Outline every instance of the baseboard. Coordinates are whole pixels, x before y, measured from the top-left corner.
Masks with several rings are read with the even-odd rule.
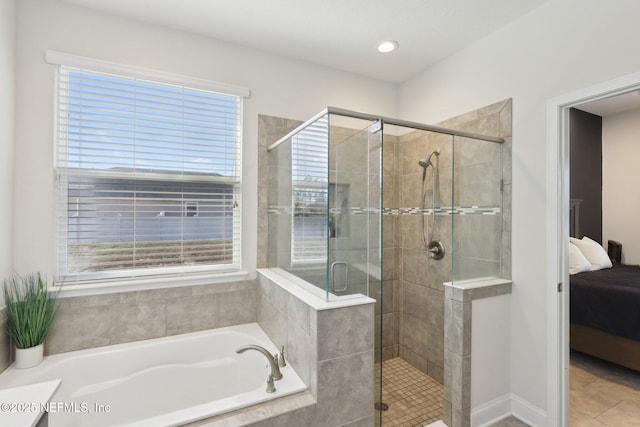
[[[532,404],[526,400],[514,394],[511,394],[511,406],[512,414],[516,417],[534,427],[543,426],[547,426],[547,416],[546,411]]]
[[[471,427],[483,427],[488,426],[502,419],[511,415],[511,395],[507,394],[472,409],[471,414]]]
[[[512,393],[509,393],[476,407],[472,409],[471,416],[471,427],[484,427],[489,426],[498,421],[512,415],[534,427],[546,425],[546,412],[518,396]]]

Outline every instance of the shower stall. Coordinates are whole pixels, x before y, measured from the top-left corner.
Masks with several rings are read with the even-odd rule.
[[[426,425],[443,417],[443,383],[445,367],[444,321],[444,283],[483,277],[510,277],[509,248],[505,249],[503,139],[499,137],[500,125],[487,127],[487,116],[477,116],[478,129],[488,128],[487,135],[427,125],[329,107],[268,147],[268,227],[267,266],[279,268],[311,284],[325,300],[349,298],[355,295],[366,295],[376,300],[375,351],[376,425]]]

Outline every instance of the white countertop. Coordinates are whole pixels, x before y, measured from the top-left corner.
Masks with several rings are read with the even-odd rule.
[[[35,426],[46,409],[46,405],[50,400],[61,384],[61,380],[50,381],[0,390],[0,426],[25,427],[31,427]]]

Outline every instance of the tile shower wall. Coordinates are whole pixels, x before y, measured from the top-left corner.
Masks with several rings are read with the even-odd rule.
[[[387,200],[385,195],[385,205],[399,210],[396,233],[398,277],[400,293],[399,355],[415,367],[438,381],[443,382],[444,363],[444,282],[450,280],[451,258],[450,254],[439,260],[430,259],[422,241],[422,215],[414,210],[421,207],[422,178],[423,170],[417,162],[438,148],[440,156],[431,160],[437,165],[435,206],[451,206],[451,187],[452,145],[450,136],[421,131],[416,131],[401,136],[396,146],[395,173],[396,199]],[[451,246],[451,215],[446,215],[426,216],[426,228],[433,226],[433,238],[442,241],[447,252]],[[427,190],[426,207],[430,209],[432,196],[431,183],[433,179],[429,168],[426,178]]]
[[[290,259],[290,249],[282,245],[277,248],[285,252],[279,253],[268,249],[267,245],[269,238],[277,240],[278,236],[269,236],[269,221],[290,221],[290,218],[274,213],[269,213],[268,206],[273,205],[280,206],[286,201],[291,202],[291,194],[278,194],[275,188],[269,188],[268,184],[272,179],[275,183],[278,176],[291,176],[291,167],[275,170],[269,166],[267,147],[300,125],[300,121],[281,118],[264,115],[258,115],[258,177],[265,177],[269,179],[258,179],[258,233],[257,268],[263,268],[270,266],[277,265],[277,257],[286,257]],[[290,158],[284,158],[281,163],[290,165]],[[272,227],[271,230],[283,230],[287,227]],[[288,235],[283,241],[291,243]]]
[[[500,207],[503,215],[455,215],[453,224],[455,252],[453,274],[453,281],[486,276],[498,276],[511,279],[511,121],[512,101],[508,99],[443,122],[442,125],[451,128],[491,136],[503,138],[506,143],[500,144],[463,138],[456,138],[455,149],[455,167],[453,172],[455,178],[454,205],[460,206]]]
[[[379,337],[379,328],[382,328],[382,336],[380,345],[382,346],[381,360],[387,360],[400,355],[400,326],[401,320],[400,277],[401,267],[399,263],[400,237],[400,217],[397,213],[397,209],[393,213],[391,209],[399,206],[397,152],[399,148],[399,137],[385,134],[383,144],[383,188],[382,245],[383,266],[382,289],[378,286],[373,288],[370,296],[376,299],[376,337]],[[379,355],[377,346],[375,355]],[[381,282],[376,282],[377,286]]]
[[[45,344],[45,354],[51,354],[160,337],[220,327],[253,322],[257,320],[256,299],[256,280],[133,292],[128,292],[80,297],[62,298],[59,314]],[[4,370],[10,363],[11,346],[5,331],[6,317],[4,310],[0,313],[0,364],[0,370]]]
[[[386,210],[398,214],[384,217],[385,251],[385,267],[397,276],[399,299],[399,356],[442,383],[444,372],[444,294],[443,283],[451,280],[452,268],[455,280],[488,275],[498,275],[504,278],[511,278],[511,100],[506,100],[439,123],[443,127],[504,138],[506,142],[502,145],[456,138],[455,147],[455,169],[452,163],[454,146],[450,136],[417,131],[399,137],[392,151],[385,145],[384,159],[385,167],[384,206]],[[447,215],[435,217],[435,238],[442,241],[449,254],[439,261],[430,259],[423,247],[420,215],[407,213],[408,209],[421,206],[422,169],[417,162],[436,149],[440,149],[441,155],[437,158],[438,174],[436,206],[451,206],[453,196],[453,206],[501,206],[502,215]],[[452,220],[455,221],[455,243],[452,239]],[[431,205],[431,189],[429,184],[427,204]],[[456,188],[452,188],[452,172],[455,177]],[[451,255],[451,247],[455,250],[455,261]],[[391,260],[398,271],[394,272]]]

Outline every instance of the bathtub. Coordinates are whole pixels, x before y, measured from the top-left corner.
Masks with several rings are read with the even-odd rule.
[[[257,323],[253,323],[162,338],[77,351],[47,356],[40,365],[29,369],[16,369],[11,366],[0,375],[0,389],[59,379],[63,381],[51,401],[54,410],[49,413],[49,427],[104,426],[156,427],[181,425],[305,390],[305,385],[290,365],[281,368],[283,378],[275,383],[275,393],[266,393],[266,379],[270,370],[267,359],[256,350],[238,354],[234,351],[243,344],[259,344],[273,353],[278,351]]]

